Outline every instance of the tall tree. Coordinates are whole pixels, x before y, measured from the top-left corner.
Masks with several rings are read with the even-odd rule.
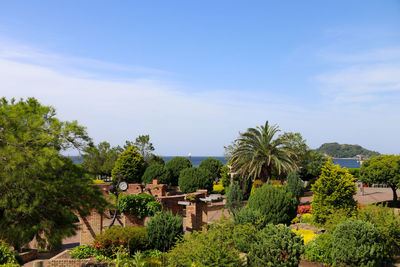
[[[392,189],[393,195],[393,201],[397,201],[398,198],[396,190],[397,190],[400,183],[400,156],[392,155],[382,155],[380,156],[373,157],[362,164],[360,172],[360,177],[361,181],[367,184],[379,183],[388,185]]]
[[[64,237],[73,235],[77,229],[75,212],[85,217],[92,209],[102,210],[106,204],[103,194],[91,185],[91,180],[84,178],[82,169],[78,166],[73,164],[71,160],[61,155],[62,151],[72,148],[83,149],[90,140],[84,127],[80,126],[76,121],[66,122],[57,119],[55,109],[48,106],[42,106],[34,97],[16,102],[13,98],[9,103],[4,97],[0,101],[0,230],[0,238],[18,249],[35,238],[42,247],[58,247]]]
[[[109,177],[119,154],[123,152],[122,148],[118,146],[113,148],[108,142],[102,142],[97,145],[90,144],[87,148],[84,149],[85,154],[83,154],[84,162],[83,160],[82,166],[90,173],[96,175]]]
[[[127,141],[124,147],[126,149],[130,146],[136,146],[139,152],[143,157],[146,162],[150,162],[149,161],[152,155],[152,153],[155,149],[153,145],[150,141],[150,136],[148,135],[139,135],[135,140],[135,142]]]
[[[254,180],[255,179],[261,179],[264,183],[270,178],[272,173],[274,172],[278,174],[287,173],[298,168],[294,160],[295,154],[291,149],[289,149],[285,140],[276,137],[276,134],[280,131],[277,125],[270,126],[267,120],[265,124],[266,125],[255,128],[250,128],[245,132],[240,134],[239,138],[234,142],[238,145],[233,152],[231,160],[233,169],[235,171],[243,177],[247,175]]]
[[[119,181],[117,180],[122,179],[129,183],[141,183],[141,178],[144,173],[146,168],[145,163],[143,157],[135,146],[130,146],[122,153],[118,157],[112,170],[112,177],[114,181]]]

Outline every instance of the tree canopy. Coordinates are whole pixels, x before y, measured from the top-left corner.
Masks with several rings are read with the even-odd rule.
[[[171,184],[174,185],[178,185],[178,181],[180,174],[181,171],[188,168],[192,167],[192,164],[190,160],[186,158],[182,157],[175,157],[165,163],[165,168],[170,170],[171,172]]]
[[[389,185],[393,192],[393,201],[397,201],[398,197],[396,191],[400,183],[400,156],[390,155],[380,155],[382,156],[373,157],[362,164],[360,171],[360,177],[361,181],[367,184],[371,184],[376,183]]]
[[[106,204],[101,192],[91,185],[91,180],[83,177],[83,170],[69,159],[61,155],[62,151],[71,148],[84,149],[90,140],[85,129],[76,122],[61,121],[56,117],[56,113],[53,107],[41,105],[36,99],[32,98],[17,101],[13,99],[9,102],[3,97],[0,101],[0,227],[0,238],[18,249],[35,237],[41,246],[56,247],[60,245],[63,238],[74,234],[77,229],[75,212],[85,216],[93,209],[102,210]]]
[[[131,146],[126,148],[124,152],[119,155],[115,163],[115,165],[112,171],[112,176],[114,181],[118,181],[120,179],[125,181],[129,183],[140,183],[141,179],[146,167],[143,157],[135,146]]]
[[[199,166],[200,168],[204,168],[208,170],[212,175],[213,178],[221,178],[221,169],[223,166],[222,162],[216,158],[208,157],[201,162]]]
[[[95,175],[106,176],[108,177],[111,176],[111,173],[119,154],[123,152],[122,148],[118,146],[113,148],[108,142],[102,142],[97,145],[91,144],[86,148],[85,147],[83,156],[84,160],[82,165],[88,172]]]
[[[127,141],[124,147],[126,149],[131,146],[135,146],[138,150],[141,155],[143,156],[144,160],[148,163],[152,155],[152,153],[155,149],[153,145],[150,141],[150,136],[148,135],[139,135],[135,140],[135,142]]]

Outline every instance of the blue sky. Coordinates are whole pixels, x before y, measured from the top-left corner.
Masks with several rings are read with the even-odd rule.
[[[89,134],[98,142],[106,140],[116,145],[142,134],[150,134],[159,155],[222,155],[223,147],[237,137],[239,131],[262,124],[267,120],[280,126],[283,131],[300,132],[311,148],[315,148],[325,142],[357,144],[384,153],[399,153],[400,109],[400,1],[144,1],[1,1],[0,9],[0,94],[9,98],[34,96],[45,104],[56,106],[60,118],[67,120],[76,119],[88,128]]]

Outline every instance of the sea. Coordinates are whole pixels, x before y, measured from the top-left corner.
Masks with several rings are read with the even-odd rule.
[[[357,159],[353,158],[334,158],[332,159],[333,163],[340,165],[341,167],[352,168],[360,168],[360,164]],[[227,163],[227,159],[225,157],[213,156],[193,156],[191,157],[187,157],[192,163],[193,166],[198,167],[203,160],[209,157],[212,157],[217,159],[221,161],[224,165]],[[79,164],[83,162],[83,161],[82,157],[78,156],[68,156],[75,162],[73,163]],[[175,157],[176,156],[162,156],[165,162],[166,162]]]

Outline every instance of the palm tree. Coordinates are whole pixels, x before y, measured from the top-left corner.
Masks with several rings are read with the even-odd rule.
[[[233,170],[243,177],[247,176],[252,179],[261,179],[264,183],[270,178],[272,173],[275,173],[279,175],[283,173],[288,173],[293,170],[297,170],[298,168],[294,160],[296,156],[293,151],[286,146],[286,141],[280,138],[273,138],[280,131],[277,125],[270,126],[267,120],[264,126],[260,126],[256,128],[250,128],[245,132],[240,134],[239,138],[235,140],[236,146],[232,154],[232,158],[231,159]]]

